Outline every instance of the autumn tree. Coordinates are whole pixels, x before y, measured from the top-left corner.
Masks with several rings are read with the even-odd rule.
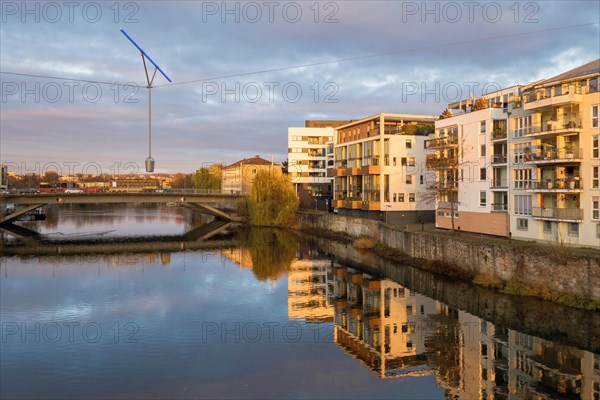
[[[188,174],[178,173],[173,176],[173,177],[171,185],[173,188],[183,188],[190,189],[194,187],[193,184],[192,174]]]
[[[222,169],[222,165],[216,164],[210,167],[203,167],[197,170],[194,175],[194,184],[196,189],[206,189],[217,190],[221,189]]]

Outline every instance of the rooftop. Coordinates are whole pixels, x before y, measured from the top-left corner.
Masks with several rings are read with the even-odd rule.
[[[231,168],[238,167],[243,164],[244,165],[271,165],[272,163],[273,162],[260,157],[259,155],[255,155],[254,157],[250,158],[246,158],[226,166],[225,168]]]

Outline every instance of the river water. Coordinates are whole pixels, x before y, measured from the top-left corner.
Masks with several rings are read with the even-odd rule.
[[[497,294],[367,256],[345,245],[274,230],[241,230],[226,226],[208,236],[204,218],[180,207],[126,205],[94,207],[71,206],[49,208],[47,221],[19,224],[42,233],[41,240],[16,240],[8,235],[3,236],[0,281],[1,340],[0,347],[0,398],[312,398],[495,399],[524,398],[557,399],[600,399],[600,362],[598,313],[585,312],[536,301]],[[199,235],[181,236],[195,228]]]

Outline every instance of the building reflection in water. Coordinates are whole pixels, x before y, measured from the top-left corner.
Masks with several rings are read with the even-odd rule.
[[[328,291],[327,276],[331,262],[328,260],[297,259],[292,262],[288,274],[288,317],[295,319],[303,319],[308,322],[333,322],[334,310],[333,306],[328,303],[327,299],[330,294]]]
[[[590,352],[559,344],[498,326],[467,313],[450,308],[445,304],[414,292],[388,279],[378,279],[360,271],[337,265],[330,266],[326,274],[314,263],[306,262],[301,264],[296,280],[290,276],[289,302],[290,316],[299,313],[292,306],[304,299],[311,304],[320,304],[318,299],[308,295],[298,296],[304,283],[307,293],[320,294],[333,307],[335,343],[381,378],[433,375],[449,399],[581,399],[600,400],[600,356]],[[324,314],[328,307],[323,306],[318,309]],[[309,271],[319,271],[312,276]],[[324,285],[321,276],[326,278]]]

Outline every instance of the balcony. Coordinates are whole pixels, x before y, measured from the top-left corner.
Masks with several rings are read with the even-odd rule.
[[[507,155],[505,154],[494,154],[492,157],[492,164],[506,164],[507,162]]]
[[[452,136],[447,136],[439,138],[431,139],[425,141],[426,149],[441,149],[451,147],[456,147],[458,144],[458,136],[454,135],[450,135]]]
[[[493,179],[491,182],[491,188],[494,189],[507,189],[508,187],[508,181],[505,177],[504,179]]]
[[[512,131],[514,137],[519,137],[523,136],[528,137],[563,134],[575,132],[580,132],[582,129],[582,123],[580,118],[572,118],[567,120],[555,121],[550,120],[545,123],[520,128]]]
[[[583,209],[575,208],[555,208],[533,207],[532,210],[532,216],[534,219],[547,220],[557,221],[580,222],[583,220]]]
[[[458,203],[453,203],[446,201],[438,201],[437,204],[436,208],[439,209],[444,209],[451,210],[449,209],[458,210]]]
[[[583,153],[581,148],[564,148],[554,149],[553,148],[541,148],[537,148],[530,152],[525,154],[525,162],[531,164],[541,164],[564,163],[581,162],[581,154]]]
[[[496,129],[494,128],[491,139],[492,141],[501,140],[506,140],[507,138],[507,134],[506,129]]]
[[[426,168],[431,169],[439,169],[456,167],[458,165],[456,158],[452,157],[440,157],[436,155],[430,155],[432,154],[426,156]]]
[[[492,212],[507,212],[508,210],[508,204],[504,203],[500,203],[496,204],[492,203],[494,204],[491,204],[492,208]]]
[[[531,181],[525,183],[525,190],[535,192],[581,192],[583,189],[583,185],[582,180],[578,177],[570,177],[563,179],[548,179],[537,181]]]
[[[573,87],[565,93],[559,94],[549,95],[546,93],[533,93],[524,96],[525,98],[523,108],[525,111],[548,107],[557,106],[562,104],[577,103],[581,103],[583,98],[580,88]]]

